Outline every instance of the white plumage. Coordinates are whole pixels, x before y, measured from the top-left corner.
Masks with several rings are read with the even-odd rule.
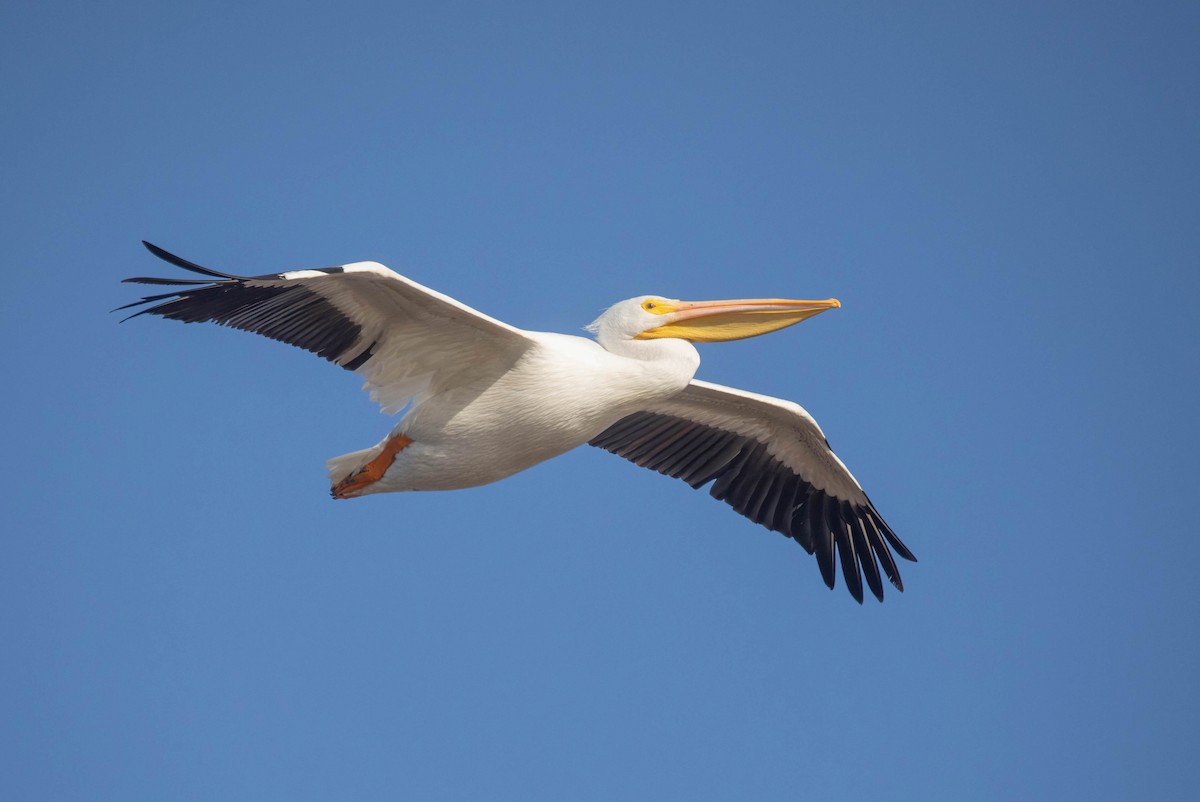
[[[864,583],[882,600],[881,570],[899,590],[903,587],[888,545],[905,559],[915,559],[880,516],[806,411],[794,403],[694,380],[700,357],[693,343],[736,339],[780,329],[839,305],[837,301],[746,300],[690,303],[647,295],[615,304],[591,326],[597,339],[519,330],[371,262],[248,277],[206,269],[145,242],[154,254],[204,279],[130,278],[128,282],[167,285],[175,289],[124,306],[148,305],[139,311],[186,322],[217,322],[302,347],[362,376],[369,394],[388,414],[408,409],[385,439],[375,446],[328,460],[333,496],[340,498],[393,491],[458,489],[494,482],[587,442],[698,487],[712,482],[710,493],[753,521],[793,538],[815,556],[827,585],[834,587],[836,553],[849,590],[861,603]]]

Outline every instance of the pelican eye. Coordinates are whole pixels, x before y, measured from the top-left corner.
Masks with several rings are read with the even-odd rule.
[[[652,301],[645,301],[642,305],[643,309],[648,311],[652,310],[656,308],[656,304]]]

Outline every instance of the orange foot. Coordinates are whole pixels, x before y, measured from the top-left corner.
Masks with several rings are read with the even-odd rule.
[[[361,490],[380,480],[394,461],[399,452],[414,441],[403,435],[395,435],[386,442],[381,453],[355,472],[332,487],[331,494],[335,499],[344,499],[352,497]]]

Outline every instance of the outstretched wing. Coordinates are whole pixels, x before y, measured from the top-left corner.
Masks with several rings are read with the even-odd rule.
[[[835,551],[849,592],[861,603],[863,599],[863,578],[880,602],[884,595],[879,566],[898,591],[904,588],[889,546],[904,559],[915,561],[915,557],[886,524],[852,475],[829,447],[820,427],[801,406],[787,401],[695,380],[679,394],[623,418],[590,442],[639,465],[685,481],[696,489],[712,481],[711,494],[754,522],[793,538],[817,559],[824,581],[832,589],[836,583]]]
[[[509,369],[532,343],[525,333],[404,277],[375,262],[361,262],[335,267],[244,277],[204,268],[144,241],[153,255],[206,278],[192,279],[135,277],[124,282],[172,286],[173,291],[145,297],[120,309],[146,306],[130,316],[151,314],[185,322],[212,322],[251,332],[303,348],[364,377],[371,396],[387,412],[398,412],[411,398],[462,381],[498,375]]]

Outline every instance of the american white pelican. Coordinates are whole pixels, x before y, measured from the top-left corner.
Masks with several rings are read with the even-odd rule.
[[[693,344],[751,337],[789,326],[841,304],[835,299],[816,301],[772,299],[690,302],[646,295],[615,304],[590,326],[597,339],[516,329],[372,262],[248,277],[226,274],[188,262],[149,243],[143,243],[155,255],[204,279],[128,278],[126,282],[178,287],[120,308],[151,304],[129,317],[147,313],[185,322],[215,322],[301,347],[362,376],[372,399],[389,415],[408,408],[388,436],[375,446],[331,459],[327,464],[335,499],[385,492],[458,489],[494,482],[587,442],[698,488],[712,481],[710,493],[752,521],[792,538],[816,558],[826,585],[835,586],[835,552],[851,595],[863,602],[863,578],[877,599],[884,599],[880,568],[897,589],[904,590],[889,544],[904,559],[915,560],[829,446],[814,418],[795,403],[692,379],[701,360]]]

